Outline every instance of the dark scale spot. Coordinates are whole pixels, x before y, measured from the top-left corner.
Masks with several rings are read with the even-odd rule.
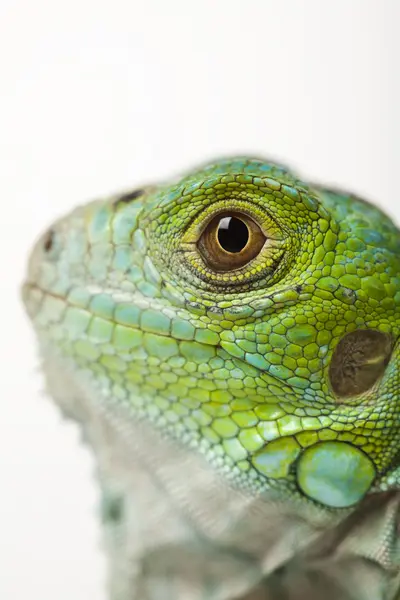
[[[132,191],[118,197],[114,203],[114,206],[118,206],[121,203],[129,203],[133,201],[143,195],[145,190],[143,189],[139,189]]]
[[[224,314],[224,310],[221,308],[217,306],[213,306],[207,309],[207,315],[210,315],[212,319],[215,316],[221,316]]]
[[[104,523],[109,524],[118,524],[123,519],[124,513],[124,504],[123,497],[119,496],[111,496],[103,498],[102,507],[102,519]]]
[[[51,251],[53,247],[54,239],[54,232],[53,230],[49,230],[46,235],[44,239],[43,246],[45,252],[47,253]]]
[[[390,359],[393,345],[393,341],[390,335],[374,330],[358,330],[345,335],[339,342],[334,351],[329,371],[329,377],[333,391],[338,398],[345,398],[359,395],[368,391],[382,376]]]

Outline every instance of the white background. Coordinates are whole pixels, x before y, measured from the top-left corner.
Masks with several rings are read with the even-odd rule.
[[[204,160],[226,153],[245,152],[275,157],[292,165],[305,177],[348,187],[379,203],[400,222],[399,189],[399,54],[400,1],[346,0],[330,2],[319,0],[149,0],[135,1],[67,0],[2,0],[0,7],[0,200],[1,204],[0,253],[0,596],[1,600],[104,600],[105,569],[96,518],[97,494],[92,480],[93,460],[82,446],[75,426],[63,422],[51,403],[44,399],[32,333],[20,304],[18,286],[23,278],[25,261],[34,237],[58,215],[84,200],[156,179],[165,178]]]

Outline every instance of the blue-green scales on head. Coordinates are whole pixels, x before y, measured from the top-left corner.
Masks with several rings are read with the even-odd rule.
[[[254,492],[272,488],[335,508],[354,506],[368,492],[399,487],[400,392],[398,339],[400,328],[400,235],[396,227],[380,210],[356,198],[305,184],[283,167],[253,159],[226,159],[204,167],[173,184],[149,187],[130,194],[88,204],[59,221],[35,247],[23,295],[44,351],[56,354],[83,377],[101,405],[125,405],[134,419],[139,417],[189,448],[199,452],[235,485]]]

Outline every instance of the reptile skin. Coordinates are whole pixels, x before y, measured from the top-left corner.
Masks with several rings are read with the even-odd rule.
[[[400,413],[400,231],[379,209],[350,194],[331,191],[301,181],[287,168],[256,158],[227,158],[202,167],[169,184],[153,186],[87,204],[59,220],[35,245],[22,295],[37,334],[48,390],[65,414],[78,421],[97,458],[106,546],[110,562],[109,597],[113,600],[306,600],[394,600],[400,597],[400,468],[399,463]]]

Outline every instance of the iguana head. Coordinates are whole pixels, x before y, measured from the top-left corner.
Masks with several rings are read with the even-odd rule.
[[[399,367],[400,297],[400,234],[389,218],[376,208],[352,196],[316,188],[296,179],[287,169],[261,160],[236,158],[213,163],[169,185],[151,187],[83,206],[54,224],[33,249],[23,298],[38,334],[44,357],[54,355],[81,378],[102,404],[125,403],[134,418],[144,418],[186,445],[199,450],[238,485],[251,489],[284,488],[331,507],[346,507],[357,503],[367,492],[399,486],[400,392]]]

